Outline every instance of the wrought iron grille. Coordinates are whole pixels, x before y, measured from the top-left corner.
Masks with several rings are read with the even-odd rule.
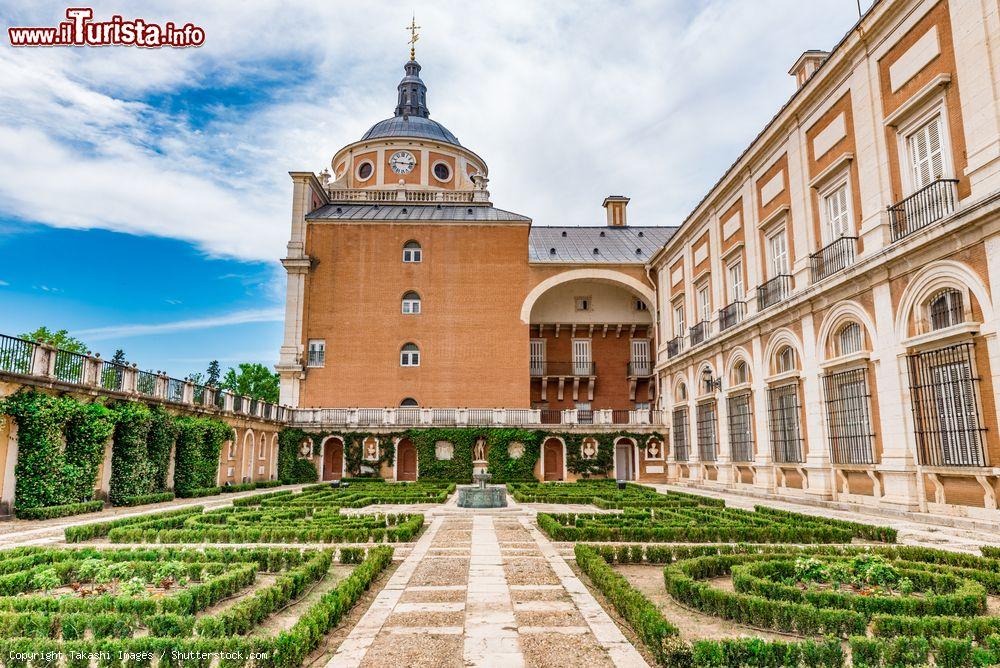
[[[13,373],[24,374],[30,374],[31,370],[33,354],[37,344],[27,340],[4,335],[0,335],[0,369]]]
[[[115,391],[119,391],[123,389],[125,372],[127,367],[121,364],[106,360],[102,362],[101,377],[101,386],[105,389]]]
[[[710,401],[696,405],[696,420],[699,455],[701,461],[712,462],[717,460],[718,435],[717,426],[717,408],[716,401]]]
[[[753,448],[753,428],[751,402],[751,394],[748,392],[735,395],[727,398],[727,411],[730,445],[732,461],[737,462],[752,462],[754,457]]]
[[[694,346],[700,344],[708,338],[709,330],[709,323],[706,321],[702,321],[697,323],[689,329],[689,337],[691,345]]]
[[[173,402],[182,402],[184,395],[184,381],[172,378],[169,377],[167,387],[167,400]]]
[[[950,288],[938,293],[931,302],[929,310],[932,330],[938,330],[961,323],[964,319],[963,303],[961,293],[957,290]]]
[[[719,311],[718,317],[719,325],[719,330],[722,331],[734,326],[743,320],[745,316],[746,307],[746,303],[742,301],[734,301]]]
[[[853,264],[855,257],[856,237],[840,237],[810,256],[811,275],[813,284],[840,271]]]
[[[60,349],[55,352],[55,377],[60,381],[77,384],[82,384],[84,379],[86,356],[81,354]]]
[[[952,213],[955,208],[957,179],[937,179],[898,203],[888,207],[891,228],[892,240],[896,241]]]
[[[221,388],[215,386],[214,391],[215,391],[214,402],[215,406],[220,409],[223,409],[225,404],[225,396]]]
[[[148,396],[153,396],[155,392],[156,379],[156,375],[149,371],[137,371],[136,385],[136,389],[138,393]]]
[[[680,335],[667,342],[667,351],[668,359],[677,356],[683,349],[683,339]]]
[[[759,309],[763,309],[779,303],[788,297],[791,292],[791,288],[792,276],[785,274],[774,277],[757,287],[757,300]]]
[[[870,416],[870,395],[866,369],[859,368],[823,375],[823,381],[832,461],[836,464],[874,464],[874,437]]]
[[[205,394],[205,386],[196,383],[193,387],[193,404],[200,405],[204,404]]]
[[[773,458],[776,463],[803,463],[802,449],[801,406],[797,382],[768,389],[769,428],[771,440]]]
[[[978,390],[979,379],[975,365],[974,344],[970,342],[930,351],[909,355],[908,362],[913,418],[920,464],[934,466],[987,466],[987,460],[984,443],[984,429],[979,407]]]
[[[688,436],[689,432],[688,408],[684,407],[674,409],[672,415],[673,426],[672,424],[673,437],[674,457],[676,461],[687,461],[689,458],[689,440]]]

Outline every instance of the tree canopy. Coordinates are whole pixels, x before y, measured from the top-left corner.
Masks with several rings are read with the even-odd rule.
[[[237,369],[229,368],[224,377],[221,388],[227,389],[236,394],[246,396],[273,403],[277,403],[279,398],[279,375],[271,371],[265,365],[258,363],[240,363]]]

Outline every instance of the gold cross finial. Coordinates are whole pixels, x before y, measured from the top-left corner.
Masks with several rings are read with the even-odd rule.
[[[411,61],[415,61],[415,45],[419,38],[419,34],[416,32],[422,27],[415,24],[415,15],[414,13],[410,25],[405,28],[411,32],[411,37],[409,41],[410,47],[410,57]]]

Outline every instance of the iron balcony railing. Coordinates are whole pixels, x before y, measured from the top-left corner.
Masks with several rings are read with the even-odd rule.
[[[225,395],[220,387],[215,387],[215,406],[220,409],[223,409],[225,405]]]
[[[709,321],[702,321],[697,323],[689,329],[689,338],[692,346],[698,345],[706,340],[709,334]]]
[[[955,209],[957,201],[956,185],[958,180],[941,178],[932,182],[899,202],[888,207],[892,241],[897,241],[951,214]]]
[[[185,381],[179,380],[180,379],[169,378],[167,386],[167,399],[168,401],[180,403],[184,401],[184,393]]]
[[[811,280],[815,283],[843,270],[854,263],[857,237],[848,237],[844,236],[837,239],[810,256]]]
[[[596,375],[596,363],[592,362],[541,362],[535,361],[530,364],[531,377],[561,377],[584,376],[592,376]]]
[[[0,370],[25,375],[31,374],[32,362],[37,344],[31,341],[15,337],[0,335]]]
[[[113,391],[123,391],[125,375],[128,369],[127,366],[114,362],[106,360],[102,362],[100,382],[102,388]]]
[[[667,355],[669,359],[680,354],[683,349],[683,337],[678,336],[667,342]]]
[[[757,288],[757,300],[759,309],[764,309],[779,303],[787,298],[791,294],[792,280],[792,276],[785,274],[781,274],[765,282]]]
[[[652,375],[652,364],[648,361],[642,361],[638,362],[632,361],[627,363],[627,373],[628,377],[644,377]]]
[[[204,385],[196,384],[193,387],[193,391],[192,395],[193,403],[199,405],[203,405],[205,401],[205,392],[206,388]]]
[[[744,319],[746,312],[746,303],[743,301],[734,301],[719,311],[718,315],[719,327],[720,331],[724,331],[736,325]]]
[[[148,396],[152,396],[155,394],[156,386],[156,374],[150,371],[138,371],[136,377],[136,391],[140,394]]]
[[[83,384],[85,377],[85,373],[87,356],[82,354],[60,349],[56,351],[54,372],[57,380],[64,382],[76,384]]]

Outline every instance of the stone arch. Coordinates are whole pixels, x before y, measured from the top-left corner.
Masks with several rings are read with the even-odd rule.
[[[324,438],[321,444],[321,480],[337,480],[343,477],[345,466],[345,443],[342,437],[335,435],[329,435]]]
[[[845,324],[852,322],[856,322],[862,327],[870,347],[874,344],[876,333],[875,324],[870,315],[861,305],[854,301],[842,301],[828,311],[821,324],[818,333],[818,343],[821,353],[822,359],[829,359],[832,348],[833,339]]]
[[[764,358],[768,375],[775,375],[775,357],[776,353],[786,346],[790,346],[795,353],[797,366],[801,369],[803,359],[803,351],[801,343],[796,335],[790,330],[786,328],[778,328],[770,338],[764,352]]]
[[[703,360],[698,363],[695,379],[696,391],[695,396],[702,397],[712,394],[712,391],[706,391],[704,380],[706,376],[705,372],[707,371],[710,377],[715,378],[715,372],[714,366],[710,360]]]
[[[253,430],[248,428],[245,432],[244,437],[243,470],[242,475],[252,481],[255,469],[256,439]]]
[[[743,362],[747,367],[747,374],[749,382],[753,382],[753,368],[751,364],[751,354],[742,346],[738,346],[733,348],[729,355],[724,368],[725,378],[727,383],[733,383],[734,372],[738,363]]]
[[[578,269],[561,272],[542,281],[531,290],[526,297],[521,307],[520,318],[523,323],[530,324],[532,309],[539,298],[549,290],[561,284],[579,280],[592,280],[615,283],[628,289],[645,300],[649,306],[651,313],[655,313],[656,303],[656,297],[653,289],[647,286],[640,281],[624,273],[608,269]]]
[[[671,397],[674,404],[687,402],[691,397],[690,389],[687,378],[681,373],[676,373],[672,382]]]
[[[971,295],[976,301],[981,311],[984,331],[993,331],[995,314],[989,292],[981,277],[968,265],[952,260],[940,260],[921,268],[909,282],[903,292],[895,313],[895,330],[898,342],[911,338],[909,326],[915,310],[935,293],[943,289],[952,288],[959,290],[962,294]]]
[[[541,445],[541,455],[540,459],[541,475],[543,480],[565,480],[566,444],[564,439],[558,436],[551,435],[544,438]]]

